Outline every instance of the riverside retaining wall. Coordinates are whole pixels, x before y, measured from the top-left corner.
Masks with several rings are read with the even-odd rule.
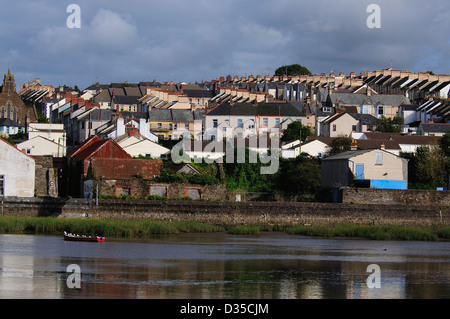
[[[251,224],[284,225],[336,225],[340,224],[429,226],[434,227],[444,225],[449,225],[450,216],[449,207],[408,205],[352,204],[280,202],[238,202],[216,201],[127,200],[105,199],[99,200],[98,204],[80,199],[44,199],[32,198],[28,199],[14,198],[7,198],[3,203],[2,207],[4,216],[50,216],[64,218],[121,219],[138,220],[146,220],[196,221],[215,224],[228,225]]]

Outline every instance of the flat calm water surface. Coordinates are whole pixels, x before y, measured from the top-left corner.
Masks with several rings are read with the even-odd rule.
[[[105,243],[65,242],[61,236],[14,235],[0,234],[0,298],[41,298],[58,299],[65,298],[143,298],[160,299],[164,298],[259,299],[332,299],[336,298],[353,299],[401,299],[450,298],[450,242],[376,241],[353,239],[321,239],[277,233],[265,233],[255,236],[243,236],[216,233],[212,234],[187,234],[156,236],[144,239],[123,239],[107,238]],[[75,274],[79,274],[79,287],[69,287],[68,282],[76,282]],[[368,270],[368,265],[378,265],[379,271]],[[69,265],[77,265],[79,272],[73,273]],[[372,285],[379,282],[379,288]]]

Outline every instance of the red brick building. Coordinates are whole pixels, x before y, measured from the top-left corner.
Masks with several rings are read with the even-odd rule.
[[[157,160],[135,159],[120,147],[114,140],[110,139],[103,140],[96,136],[87,140],[72,152],[68,155],[70,171],[69,178],[69,193],[76,197],[81,197],[82,193],[82,186],[86,180],[96,180],[101,186],[102,193],[118,195],[123,194],[145,196],[148,192],[147,186],[141,181],[149,181],[160,175],[160,169],[163,161]],[[134,186],[134,193],[132,193],[132,188],[126,185],[140,185],[143,189],[137,189],[138,187]]]

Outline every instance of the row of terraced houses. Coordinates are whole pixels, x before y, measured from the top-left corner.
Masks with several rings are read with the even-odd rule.
[[[5,75],[0,96],[0,131],[4,134],[14,134],[21,130],[27,133],[28,139],[15,146],[29,157],[37,156],[68,157],[83,148],[88,159],[94,152],[106,157],[112,155],[93,148],[108,145],[109,152],[117,147],[128,155],[122,158],[128,160],[140,155],[158,160],[166,158],[171,150],[161,145],[161,140],[178,140],[185,137],[195,141],[202,141],[200,152],[187,153],[194,157],[220,157],[207,145],[237,138],[250,139],[255,137],[276,140],[283,157],[290,158],[298,156],[300,152],[306,152],[313,156],[324,157],[329,149],[332,139],[341,136],[351,137],[359,149],[377,149],[396,156],[401,152],[412,152],[420,145],[432,145],[450,129],[450,76],[385,69],[372,72],[329,74],[305,76],[227,76],[200,83],[151,82],[95,84],[76,92],[66,87],[56,87],[42,84],[40,79],[21,85],[17,93],[13,75],[9,70]],[[287,126],[296,120],[309,127],[316,133],[304,142],[293,141],[283,144],[278,141]],[[383,117],[388,118],[400,117],[404,119],[403,134],[391,134],[382,136],[375,133],[376,120]],[[158,164],[146,170],[148,179],[158,174]],[[37,123],[39,113],[48,123]],[[83,172],[86,178],[88,169],[84,167]],[[353,175],[358,175],[355,166]]]

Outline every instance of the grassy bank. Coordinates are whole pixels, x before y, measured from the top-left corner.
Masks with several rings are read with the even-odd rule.
[[[450,240],[450,226],[445,226],[435,229],[427,227],[405,226],[373,226],[351,225],[338,225],[336,226],[296,226],[287,228],[286,233],[293,234],[310,236],[331,237],[356,237],[377,240],[408,240],[427,241]]]
[[[242,225],[233,227],[227,230],[228,234],[255,235],[265,231],[282,231],[294,235],[301,235],[315,237],[324,237],[328,238],[337,237],[345,237],[362,238],[376,240],[408,240],[427,241],[450,240],[450,226],[446,226],[434,229],[427,227],[399,226],[379,226],[347,225],[325,226],[298,226],[284,227],[276,226],[272,227],[259,225]]]
[[[144,221],[122,220],[104,220],[82,219],[63,219],[46,217],[34,218],[9,217],[0,217],[0,233],[21,233],[44,234],[61,234],[65,231],[75,233],[90,235],[96,235],[108,237],[143,237],[158,234],[174,234],[184,232],[214,232],[225,231],[222,227],[203,223],[188,221],[175,222],[165,221]]]
[[[78,219],[66,219],[46,217],[30,218],[5,216],[0,218],[0,233],[60,234],[65,231],[73,233],[111,237],[143,237],[160,234],[223,232],[238,235],[256,235],[262,232],[281,231],[289,234],[331,238],[336,237],[353,237],[377,240],[410,240],[427,241],[450,240],[450,226],[445,226],[438,228],[403,226],[372,226],[350,225],[324,226],[295,226],[287,227],[279,226],[255,225],[221,226],[191,221],[181,221],[177,222],[167,221],[148,221],[114,220]]]

